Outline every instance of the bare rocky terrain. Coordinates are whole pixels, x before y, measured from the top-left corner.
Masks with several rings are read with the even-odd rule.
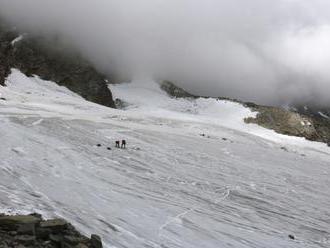
[[[29,215],[16,215],[12,216],[4,215],[0,215],[0,247],[3,248],[77,248],[102,248],[102,242],[99,236],[92,234],[90,239],[82,235],[69,223],[62,219],[58,219],[46,220],[42,219],[41,215],[35,214]]]
[[[277,133],[305,138],[312,141],[316,141],[323,142],[329,144],[330,142],[330,120],[323,116],[305,112],[299,111],[298,109],[294,109],[288,110],[280,107],[262,106],[254,104],[245,104],[249,107],[254,111],[259,112],[255,118],[248,118],[244,120],[248,123],[254,123],[269,129],[276,131]]]
[[[257,112],[256,118],[250,117],[245,119],[245,123],[252,123],[257,124],[268,129],[272,129],[278,133],[292,136],[303,137],[309,140],[322,142],[330,144],[330,119],[328,113],[330,117],[330,110],[325,107],[322,108],[313,106],[293,107],[289,109],[271,106],[264,106],[253,103],[248,103],[233,99],[219,97],[219,100],[227,100],[237,102],[249,108],[253,111]],[[177,86],[173,82],[164,81],[160,87],[169,95],[176,98],[190,98],[194,99],[200,97],[192,94]]]

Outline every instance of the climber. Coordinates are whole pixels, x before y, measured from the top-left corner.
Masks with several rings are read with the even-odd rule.
[[[126,148],[126,140],[122,140],[121,147],[122,148]]]

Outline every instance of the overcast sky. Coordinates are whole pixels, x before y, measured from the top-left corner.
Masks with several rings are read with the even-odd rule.
[[[119,73],[129,78],[150,77],[175,81],[180,85],[193,92],[205,95],[232,97],[269,104],[285,104],[295,100],[312,100],[330,104],[329,90],[330,86],[330,65],[330,0],[324,0],[23,0],[0,0],[0,14],[14,22],[17,26],[35,31],[57,32],[73,43],[77,48],[101,70],[111,73]]]

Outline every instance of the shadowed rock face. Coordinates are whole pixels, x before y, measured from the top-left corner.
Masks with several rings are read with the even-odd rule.
[[[105,81],[105,76],[95,70],[93,66],[70,49],[64,48],[56,37],[49,39],[39,36],[34,36],[25,34],[22,39],[12,44],[12,41],[19,36],[19,34],[0,23],[0,84],[4,84],[6,78],[10,72],[10,68],[17,68],[28,76],[36,75],[45,80],[53,81],[60,85],[64,86],[88,100],[109,107],[115,107],[112,97],[111,91],[109,90]]]

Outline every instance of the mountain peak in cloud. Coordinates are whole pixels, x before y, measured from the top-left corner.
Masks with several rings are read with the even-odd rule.
[[[324,0],[308,1],[279,0],[275,2],[260,0],[247,1],[243,0],[226,1],[222,0],[182,0],[178,1],[146,0],[136,1],[122,0],[72,1],[30,0],[27,4],[17,0],[0,0],[0,15],[11,21],[21,29],[45,34],[54,33],[62,35],[70,43],[77,47],[83,55],[95,64],[103,72],[126,78],[133,78],[137,75],[147,75],[154,78],[174,81],[187,90],[202,95],[235,97],[240,99],[270,104],[281,104],[293,101],[316,101],[323,104],[329,104],[328,92],[330,76],[327,67],[330,57],[328,46],[330,39],[330,3]]]

